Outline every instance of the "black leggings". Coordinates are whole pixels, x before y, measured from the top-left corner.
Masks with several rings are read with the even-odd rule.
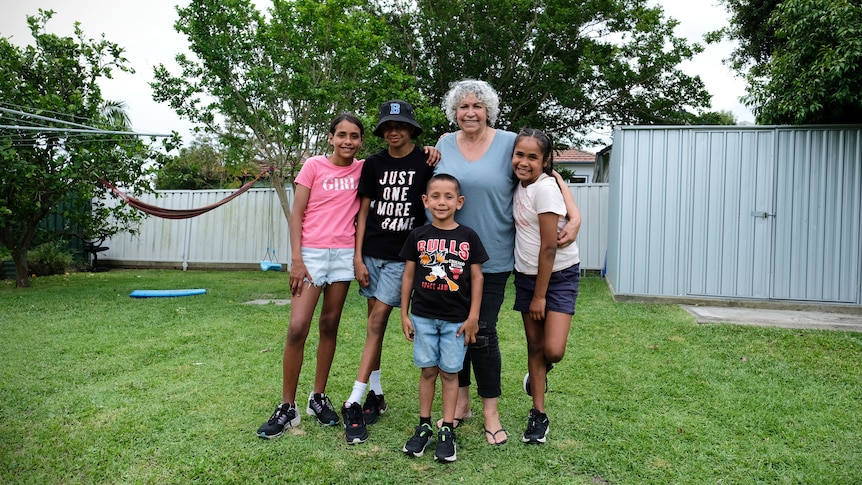
[[[459,373],[459,387],[466,387],[470,385],[470,372],[472,367],[477,384],[477,390],[480,397],[487,398],[493,398],[501,396],[501,358],[497,330],[498,315],[505,296],[505,289],[511,272],[502,273],[483,273],[484,281],[482,299],[479,318],[479,328],[475,343],[469,345],[463,368]]]

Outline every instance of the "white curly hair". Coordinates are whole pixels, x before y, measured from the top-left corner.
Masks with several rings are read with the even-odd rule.
[[[496,91],[487,82],[474,79],[465,79],[451,84],[450,89],[443,98],[443,109],[449,122],[457,125],[456,116],[457,108],[459,104],[467,95],[471,94],[475,95],[478,100],[485,104],[487,113],[487,122],[489,126],[494,126],[499,115],[499,97]]]

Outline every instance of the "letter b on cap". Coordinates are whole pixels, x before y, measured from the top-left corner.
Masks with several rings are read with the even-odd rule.
[[[399,103],[392,103],[390,106],[390,115],[396,115],[400,114],[401,108]]]

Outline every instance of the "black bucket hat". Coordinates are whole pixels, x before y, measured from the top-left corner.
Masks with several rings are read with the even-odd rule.
[[[414,109],[411,104],[400,100],[391,100],[384,103],[380,106],[379,120],[373,132],[374,136],[382,137],[382,133],[381,128],[384,123],[394,121],[407,123],[414,127],[411,138],[416,138],[424,131],[416,120],[414,114]]]

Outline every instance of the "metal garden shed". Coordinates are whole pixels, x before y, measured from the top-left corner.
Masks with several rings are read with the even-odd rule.
[[[862,126],[664,126],[628,126],[616,128],[610,164],[610,184],[607,277],[616,298],[738,304],[780,303],[785,306],[822,306],[855,311],[862,308]]]

